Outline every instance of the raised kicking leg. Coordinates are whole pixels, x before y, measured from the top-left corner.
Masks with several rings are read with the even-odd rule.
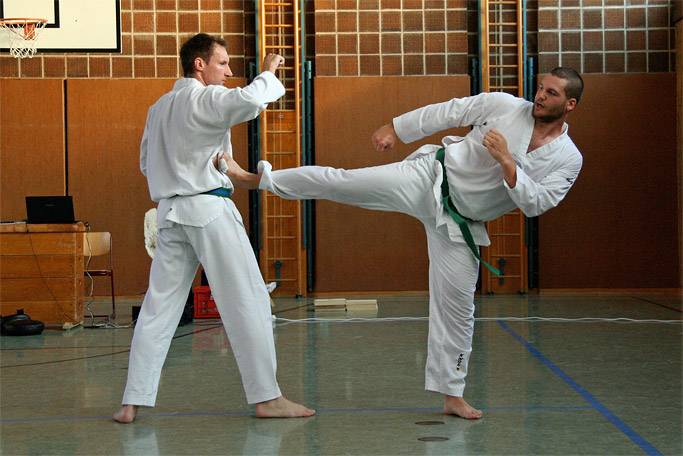
[[[269,191],[285,199],[322,199],[372,210],[389,211],[407,214],[422,220],[433,218],[436,210],[436,203],[432,192],[436,176],[434,159],[427,156],[413,160],[406,160],[386,165],[348,170],[339,168],[315,166],[308,166],[272,171],[269,162],[259,162],[259,173],[255,174],[244,171],[232,158],[224,155],[228,168],[227,175],[235,186],[251,189],[258,188]]]

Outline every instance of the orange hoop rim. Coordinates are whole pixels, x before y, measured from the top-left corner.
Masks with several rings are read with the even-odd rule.
[[[8,26],[27,25],[32,25],[30,24],[36,25],[42,23],[47,23],[48,21],[47,19],[39,18],[0,18],[0,25]]]

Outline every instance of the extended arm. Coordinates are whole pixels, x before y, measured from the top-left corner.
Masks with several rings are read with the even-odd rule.
[[[284,58],[276,54],[268,54],[264,59],[262,67],[263,71],[248,85],[243,88],[228,89],[223,86],[208,86],[206,96],[211,97],[207,100],[215,110],[216,118],[222,128],[226,125],[230,127],[242,122],[256,118],[266,107],[268,103],[275,101],[285,94],[285,88],[274,73],[284,62]]]

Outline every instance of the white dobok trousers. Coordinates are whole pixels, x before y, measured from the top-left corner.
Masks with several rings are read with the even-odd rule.
[[[127,383],[122,404],[154,406],[157,394],[161,371],[199,265],[203,265],[219,312],[240,372],[248,403],[252,404],[276,398],[281,395],[276,379],[276,356],[273,336],[270,298],[240,217],[232,201],[225,198],[225,209],[220,216],[202,228],[174,223],[170,228],[159,229],[154,259],[151,266],[150,281],[135,328],[131,348]]]
[[[474,323],[474,296],[478,275],[479,263],[465,242],[455,242],[450,239],[445,225],[436,226],[436,211],[440,208],[433,191],[436,179],[441,178],[432,152],[417,158],[381,166],[350,170],[313,166],[271,171],[268,162],[261,162],[260,167],[262,174],[260,188],[287,199],[323,199],[369,209],[404,213],[419,219],[425,227],[428,242],[430,303],[428,354],[426,365],[426,389],[448,395],[462,397],[471,349]]]

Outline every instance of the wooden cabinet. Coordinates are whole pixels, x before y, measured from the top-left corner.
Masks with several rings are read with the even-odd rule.
[[[84,311],[84,275],[83,234],[86,230],[83,223],[67,224],[40,224],[10,223],[0,225],[0,311],[3,316],[15,314],[18,309],[23,309],[32,319],[41,321],[48,325],[60,325],[66,329],[82,324]]]

